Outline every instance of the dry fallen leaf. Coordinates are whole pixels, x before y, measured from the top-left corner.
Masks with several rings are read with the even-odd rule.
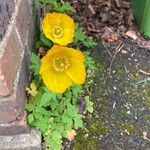
[[[127,31],[125,35],[133,39],[134,40],[136,40],[138,37],[135,31],[128,30],[130,31]]]
[[[93,9],[92,5],[89,4],[88,7],[91,13],[94,14],[95,14],[94,7]]]
[[[67,131],[67,137],[70,141],[74,140],[74,139],[76,135],[77,134],[75,130],[71,129],[73,130]]]
[[[106,27],[111,28],[113,31],[114,32],[109,35],[109,38],[103,38],[102,40],[106,42],[114,42],[121,38],[125,36],[126,31],[130,29],[130,30],[135,28],[135,24],[134,23],[129,0],[93,0],[95,1],[89,0],[81,0],[83,1],[72,0],[71,3],[73,7],[78,11],[76,12],[80,12],[79,15],[73,15],[76,21],[80,22],[80,25],[83,26],[87,35],[90,36],[98,41],[100,40],[102,36],[105,37],[108,35],[103,29]],[[89,25],[90,23],[90,27]],[[92,27],[91,25],[92,23]]]
[[[38,94],[37,87],[35,83],[31,83],[29,88],[28,86],[26,89],[27,93],[33,96],[34,97]]]
[[[143,139],[147,139],[147,132],[145,131],[143,131]]]
[[[119,37],[118,38],[118,34],[115,33],[111,28],[107,27],[105,27],[104,30],[104,35],[103,33],[102,38],[104,41],[111,42],[117,41]]]

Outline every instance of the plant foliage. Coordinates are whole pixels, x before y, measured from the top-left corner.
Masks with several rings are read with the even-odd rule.
[[[82,44],[88,49],[95,47],[97,44],[96,42],[89,38],[85,35],[85,31],[84,33],[82,26],[81,28],[78,23],[76,23],[75,28],[75,32],[74,45],[79,47],[80,45],[81,44]]]
[[[29,103],[26,104],[26,110],[29,112],[28,117],[28,122],[31,126],[36,128],[36,129],[40,130],[44,138],[46,150],[60,150],[62,146],[63,138],[68,138],[68,131],[84,127],[83,126],[83,121],[84,115],[79,112],[79,107],[80,103],[79,100],[81,97],[85,100],[86,106],[86,111],[92,114],[93,110],[93,103],[90,99],[90,96],[85,94],[86,93],[85,88],[81,85],[74,85],[69,88],[65,93],[61,94],[55,93],[48,90],[41,80],[39,73],[40,64],[41,64],[40,58],[36,53],[32,53],[31,59],[31,63],[30,68],[33,75],[33,79],[29,87],[26,88],[27,93],[29,98]],[[95,42],[87,37],[86,36],[81,27],[77,24],[76,26],[74,44],[73,46],[77,48],[81,44],[87,48],[91,48],[97,45]],[[52,11],[65,12],[74,12],[74,10],[69,3],[62,4],[57,0],[40,0],[41,7],[49,6]],[[53,43],[50,41],[41,33],[39,39],[36,43],[36,48],[45,47],[51,47]],[[88,70],[95,70],[95,64],[93,59],[90,55],[90,53],[86,51],[85,54],[85,65]],[[92,79],[86,79],[90,81]]]
[[[69,2],[65,2],[67,3],[62,4],[57,0],[40,0],[40,4],[43,9],[43,7],[47,7],[51,10],[49,11],[54,11],[64,13],[64,12],[67,13],[71,13],[75,12],[74,8],[71,6]]]
[[[65,137],[67,138],[67,131],[71,130],[72,129],[77,129],[81,127],[83,127],[83,115],[78,113],[78,103],[79,95],[84,92],[83,91],[82,86],[78,85],[75,85],[71,87],[63,94],[58,94],[50,91],[43,85],[38,86],[37,84],[36,86],[38,90],[38,94],[34,95],[29,92],[27,93],[30,94],[30,103],[26,104],[26,109],[27,109],[29,113],[28,117],[28,121],[30,125],[35,127],[39,130],[41,131],[44,136],[46,143],[47,149],[51,149],[60,150],[61,145],[62,141],[62,138]],[[92,113],[92,105],[89,99],[86,98],[87,104],[87,110]]]
[[[51,48],[50,47],[52,46],[52,42],[44,36],[44,35],[41,31],[40,36],[38,41],[36,41],[36,48],[45,47]]]
[[[40,63],[40,59],[39,56],[34,53],[32,53],[31,58],[31,63],[30,67],[29,67],[32,72],[34,75],[34,76],[38,76],[39,74]]]
[[[86,51],[84,52],[85,56],[85,67],[91,70],[95,70],[96,69],[95,64],[95,63],[94,59],[90,56],[90,52],[88,51]]]

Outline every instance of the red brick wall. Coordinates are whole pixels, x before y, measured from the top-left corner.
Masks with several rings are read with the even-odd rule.
[[[32,0],[7,0],[0,3],[0,28],[1,26],[0,35],[0,92],[0,135],[7,134],[17,134],[29,131],[28,130],[26,120],[26,116],[24,108],[24,103],[25,105],[26,98],[24,90],[28,82],[29,76],[29,72],[28,67],[30,54],[32,46],[34,42],[35,28],[36,23],[35,16],[35,10],[32,6]],[[3,19],[7,17],[7,20]]]

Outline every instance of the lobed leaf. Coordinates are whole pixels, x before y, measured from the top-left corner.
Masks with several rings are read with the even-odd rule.
[[[32,71],[35,76],[38,76],[39,75],[40,63],[41,63],[40,60],[39,56],[34,53],[32,53],[31,56],[31,63],[29,67],[31,71]]]

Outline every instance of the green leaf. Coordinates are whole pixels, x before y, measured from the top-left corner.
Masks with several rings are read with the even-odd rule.
[[[78,26],[80,25],[77,23],[75,25],[75,34],[74,41],[74,45],[78,45],[78,42],[83,41],[85,41],[83,40],[87,37],[85,37],[85,33],[83,32],[83,28]]]
[[[60,1],[56,0],[40,0],[40,4],[42,5],[40,5],[42,8],[47,7],[51,10],[49,11],[54,11],[64,13],[71,13],[75,12],[75,9],[71,6],[69,2],[68,2],[61,4]]]
[[[38,121],[34,124],[36,128],[42,132],[43,133],[45,133],[47,130],[49,126],[48,122],[49,123],[50,122],[45,121],[47,120],[43,118],[42,120]]]
[[[150,1],[148,0],[130,0],[131,2],[131,3],[133,10],[133,14],[136,20],[141,33],[142,33],[147,36],[150,37],[150,12],[149,14],[150,10]]]
[[[64,131],[64,127],[62,123],[56,123],[58,124],[54,124],[54,129],[61,134],[63,134]]]
[[[63,99],[62,98],[62,94],[56,93],[53,92],[48,90],[47,88],[43,86],[44,94],[43,92],[42,97],[40,101],[40,106],[44,106],[45,107],[50,106],[52,111],[53,111],[57,108],[60,108],[58,107],[59,103],[59,100]]]
[[[55,131],[54,131],[51,133],[52,139],[56,140],[54,139],[61,139],[62,136],[61,136],[59,132]]]
[[[27,118],[30,125],[31,123],[32,125],[33,120],[34,122],[34,118],[33,114],[29,114]]]
[[[63,12],[67,13],[71,13],[75,12],[75,9],[71,6],[69,2],[67,2],[62,5],[59,3],[58,2],[55,6],[54,4],[55,7],[53,7],[53,10],[58,12],[65,13]]]
[[[46,106],[50,104],[51,100],[56,99],[56,94],[52,92],[45,92],[42,96],[40,103],[41,106]]]
[[[58,112],[59,110],[59,104],[58,100],[53,100],[51,104],[51,109],[53,112],[56,108]]]
[[[41,33],[40,38],[40,39],[44,44],[45,46],[50,47],[52,46],[52,42],[48,39],[47,39],[43,33]]]
[[[78,114],[78,107],[75,106],[77,105],[69,105],[66,110],[65,109],[64,115],[68,116],[69,118],[73,118],[77,116]]]
[[[77,129],[83,127],[83,123],[82,116],[80,115],[76,116],[74,119],[74,123],[75,129]]]
[[[40,106],[48,106],[50,101],[51,101],[51,95],[47,93],[44,93],[42,96],[40,103]]]
[[[71,105],[72,97],[66,97],[68,96],[64,97],[63,96],[63,101],[66,108],[66,106],[69,107]]]
[[[74,86],[71,86],[70,90],[71,88],[72,92],[73,96],[78,97],[79,94],[83,93],[83,90],[81,85],[73,85]]]
[[[40,115],[49,116],[51,115],[51,112],[47,110],[42,107],[36,107],[36,113],[38,114],[39,112]]]
[[[40,60],[39,56],[34,53],[32,53],[31,56],[31,65],[29,67],[31,71],[32,71],[35,76],[38,76],[39,75],[40,63],[41,63]]]
[[[65,103],[64,98],[60,101],[59,106],[59,112],[62,114],[65,108]]]
[[[87,49],[95,47],[97,44],[96,42],[89,38],[85,35],[85,31],[84,33],[82,26],[81,28],[77,22],[75,25],[75,33],[74,42],[74,46],[79,47],[80,47],[80,44],[83,44]]]
[[[45,140],[47,150],[61,150],[61,149],[62,145],[61,147],[62,143],[62,135],[57,131],[51,131],[51,133],[48,129],[47,133],[46,133],[44,138]]]
[[[95,104],[91,101],[90,100],[89,96],[85,96],[86,106],[87,111],[91,113],[93,113],[93,106]]]
[[[93,58],[90,56],[90,52],[88,51],[86,51],[84,52],[85,56],[85,67],[91,70],[95,70],[96,68],[95,62]]]
[[[69,117],[65,115],[63,115],[62,118],[62,122],[63,124],[67,124],[69,120]]]
[[[43,42],[39,40],[40,41],[36,41],[35,46],[37,49],[44,46],[44,43]]]
[[[57,117],[61,114],[57,111],[59,110],[54,110],[56,109],[52,110],[51,115],[52,116]]]
[[[25,107],[26,110],[30,112],[31,112],[35,109],[35,105],[31,104],[26,104]]]
[[[65,94],[66,99],[71,100],[72,96],[72,93],[69,89]]]
[[[72,129],[73,125],[73,120],[72,119],[68,119],[68,121],[65,126],[66,130],[68,130]]]

